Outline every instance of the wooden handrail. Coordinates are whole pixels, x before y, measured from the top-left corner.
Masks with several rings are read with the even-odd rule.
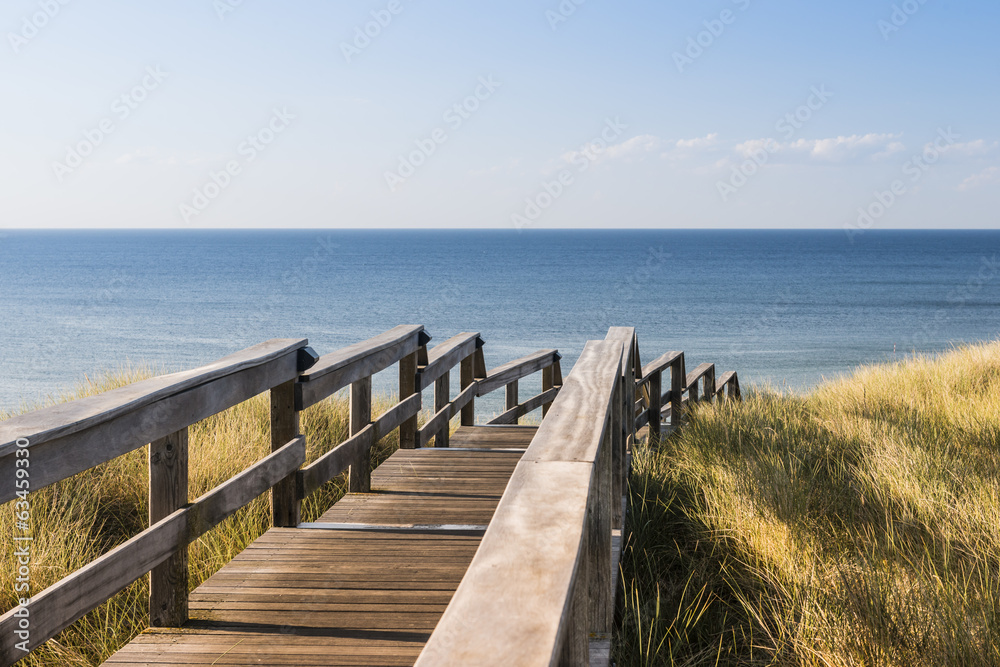
[[[513,474],[466,575],[418,659],[416,666],[494,664],[500,655],[507,665],[551,665],[568,656],[581,656],[590,630],[610,632],[611,558],[611,487],[613,434],[620,428],[616,406],[621,398],[622,344],[611,341],[590,341],[585,348]]]
[[[438,379],[484,345],[479,333],[464,332],[457,335],[436,346],[428,351],[428,364],[418,369],[417,380],[419,392],[428,387],[431,383]]]
[[[386,369],[421,349],[430,339],[421,325],[401,325],[372,338],[320,357],[314,366],[300,376],[296,388],[295,406],[297,411],[301,411],[330,396],[354,382]]]
[[[93,396],[55,405],[11,418],[0,424],[0,477],[14,481],[14,452],[18,438],[28,439],[32,466],[31,485],[36,490],[113,459],[167,436],[294,378],[317,360],[306,339],[276,339],[247,349],[196,369],[149,379]],[[0,486],[0,504],[16,497],[13,482]]]
[[[680,351],[672,351],[663,355],[654,361],[642,368],[642,377],[637,380],[637,383],[642,384],[648,382],[651,375],[657,372],[661,372],[667,368],[676,364],[678,360],[683,358],[684,353]]]
[[[527,376],[551,366],[561,357],[557,350],[541,350],[493,369],[487,374],[485,379],[479,381],[477,395],[481,397],[505,386],[511,382]]]

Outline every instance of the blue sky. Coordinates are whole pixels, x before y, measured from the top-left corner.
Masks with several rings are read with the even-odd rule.
[[[0,227],[73,227],[616,227],[995,228],[1000,199],[1000,39],[1000,5],[993,0],[791,2],[787,0],[716,0],[700,3],[592,0],[479,2],[394,0],[344,2],[252,0],[8,0],[0,11],[0,110],[4,139],[0,160]]]

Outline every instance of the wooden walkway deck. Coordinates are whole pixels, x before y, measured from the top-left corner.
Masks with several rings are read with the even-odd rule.
[[[372,493],[347,494],[315,523],[300,524],[298,528],[272,528],[190,595],[190,621],[181,628],[149,629],[105,662],[114,665],[413,665],[467,570],[510,477],[537,428],[530,426],[463,426],[450,438],[450,447],[399,450],[372,472]]]

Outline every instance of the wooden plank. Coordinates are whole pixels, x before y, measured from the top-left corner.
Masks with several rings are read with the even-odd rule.
[[[509,411],[515,408],[519,405],[519,385],[518,380],[515,379],[508,383],[505,388],[505,410]]]
[[[188,509],[181,509],[134,537],[34,596],[27,605],[30,621],[30,637],[22,638],[32,650],[59,632],[169,558],[180,545],[186,543]],[[15,608],[0,617],[0,663],[9,666],[26,655],[14,646],[22,640],[17,634],[20,619]]]
[[[305,437],[300,435],[237,475],[195,500],[186,510],[190,515],[188,522],[189,530],[187,540],[192,541],[217,525],[280,481],[292,477],[305,460]]]
[[[659,438],[661,434],[661,419],[660,414],[662,407],[662,390],[661,386],[662,370],[656,369],[651,372],[647,377],[648,382],[649,404],[647,412],[650,435],[655,438]]]
[[[375,441],[376,425],[370,425],[319,458],[311,464],[297,472],[297,492],[300,499],[308,496],[321,486],[338,475],[347,470],[353,460],[359,456],[361,452],[368,452]]]
[[[588,341],[573,370],[563,386],[525,454],[525,461],[548,461],[553,460],[595,462],[602,441],[615,385],[619,382],[622,358],[621,343],[609,341]]]
[[[356,381],[388,368],[419,349],[426,337],[420,325],[401,325],[379,335],[320,357],[317,363],[301,376],[296,392],[296,408],[301,411],[328,397]]]
[[[428,364],[419,371],[417,380],[420,391],[428,387],[435,381],[447,373],[464,359],[472,355],[481,344],[480,334],[472,332],[463,332],[441,343],[428,351]]]
[[[381,415],[375,422],[375,441],[380,440],[388,435],[393,430],[409,419],[416,417],[421,409],[422,398],[421,394],[413,394]]]
[[[38,489],[93,467],[157,440],[296,377],[305,354],[306,339],[270,341],[196,370],[152,379],[90,397],[25,414],[0,423],[0,440],[15,442],[18,437],[29,438],[32,467],[32,489]],[[9,448],[0,457],[0,478],[14,480],[14,456]],[[0,504],[15,497],[13,484],[3,483],[0,487]]]
[[[569,611],[582,544],[593,464],[578,462],[547,462],[528,464],[522,461],[514,472],[507,490],[460,585],[416,663],[418,667],[437,665],[493,665],[501,655],[505,664],[524,666],[551,665],[559,650],[562,627]]]
[[[485,378],[479,382],[478,396],[483,396],[509,384],[511,381],[519,379],[541,370],[553,364],[558,356],[558,352],[554,350],[541,350],[498,367],[490,371]]]
[[[351,384],[350,404],[350,419],[349,432],[351,436],[356,435],[371,424],[372,395],[371,390],[371,376],[367,376],[356,381]],[[357,456],[352,460],[349,470],[349,483],[348,487],[350,492],[362,493],[371,491],[371,461],[370,447],[359,451]]]
[[[186,428],[150,444],[148,460],[149,470],[149,525],[154,525],[187,504],[188,500],[188,429]],[[166,561],[150,571],[149,594],[149,625],[156,627],[162,626],[177,627],[187,621],[188,601],[188,556],[185,543]]]

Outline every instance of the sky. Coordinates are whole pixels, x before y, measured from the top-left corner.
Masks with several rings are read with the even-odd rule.
[[[388,0],[341,2],[317,0],[7,0],[0,11],[0,133],[0,227],[9,228],[592,228],[994,228],[1000,206],[1000,4],[993,0],[838,0],[713,0],[708,2],[575,0]]]

